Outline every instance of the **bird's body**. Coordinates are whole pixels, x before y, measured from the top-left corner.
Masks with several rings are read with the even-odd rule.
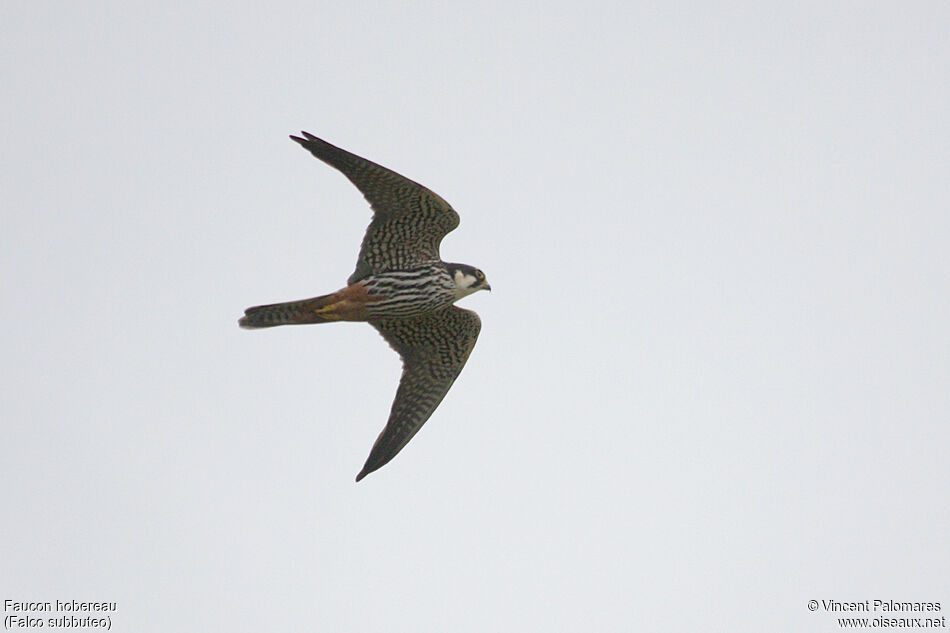
[[[385,168],[303,132],[306,138],[290,137],[319,158],[342,172],[362,191],[374,210],[374,217],[365,235],[355,271],[349,278],[347,286],[333,293],[303,300],[247,308],[239,323],[244,328],[266,328],[280,325],[364,320],[377,329],[403,360],[403,372],[389,418],[357,480],[384,465],[400,451],[438,406],[464,365],[481,329],[477,314],[452,306],[455,301],[478,290],[491,289],[481,271],[468,265],[442,262],[438,252],[442,237],[458,225],[458,216],[448,203],[428,189]]]
[[[300,301],[261,306],[250,308],[239,322],[242,327],[249,328],[268,327],[287,324],[316,323],[335,321],[369,321],[386,318],[409,318],[446,308],[457,299],[454,281],[445,264],[435,263],[403,271],[391,271],[367,277],[331,294]]]

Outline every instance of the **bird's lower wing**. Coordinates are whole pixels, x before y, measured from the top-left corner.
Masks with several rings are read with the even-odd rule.
[[[362,470],[357,477],[357,481],[386,464],[403,448],[429,418],[445,396],[464,366],[475,344],[481,326],[479,317],[472,311],[452,306],[444,310],[417,318],[383,320],[370,322],[403,359],[403,371],[387,424],[379,436]]]

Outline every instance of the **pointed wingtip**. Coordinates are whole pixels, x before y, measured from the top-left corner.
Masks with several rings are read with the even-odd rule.
[[[360,472],[356,477],[355,481],[358,482],[362,480],[369,472],[368,473],[365,469],[360,471]]]
[[[294,141],[301,144],[314,141],[323,141],[315,136],[305,131],[301,131],[300,133],[303,137],[298,136],[294,135],[290,135],[289,138]]]

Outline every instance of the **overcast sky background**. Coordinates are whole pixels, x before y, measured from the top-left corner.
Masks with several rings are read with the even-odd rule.
[[[116,601],[115,631],[837,631],[833,614],[807,611],[808,599],[939,601],[950,611],[950,465],[950,42],[946,2],[667,3],[505,2],[244,3],[6,2],[0,8],[3,148],[0,187],[3,332],[0,599]],[[241,331],[235,321],[249,305],[309,297],[339,289],[352,271],[370,210],[350,182],[286,138],[303,129],[428,185],[459,210],[462,225],[443,242],[443,258],[482,267],[494,290],[462,300],[483,318],[482,336],[458,382],[427,425],[395,460],[357,485],[354,480],[387,416],[401,367],[395,353],[364,323]]]

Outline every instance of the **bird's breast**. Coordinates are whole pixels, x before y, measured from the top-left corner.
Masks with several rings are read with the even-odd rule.
[[[406,318],[420,315],[447,307],[456,300],[453,281],[444,266],[428,266],[405,271],[392,271],[371,276],[362,281],[371,300],[367,305],[367,317],[372,318]]]

